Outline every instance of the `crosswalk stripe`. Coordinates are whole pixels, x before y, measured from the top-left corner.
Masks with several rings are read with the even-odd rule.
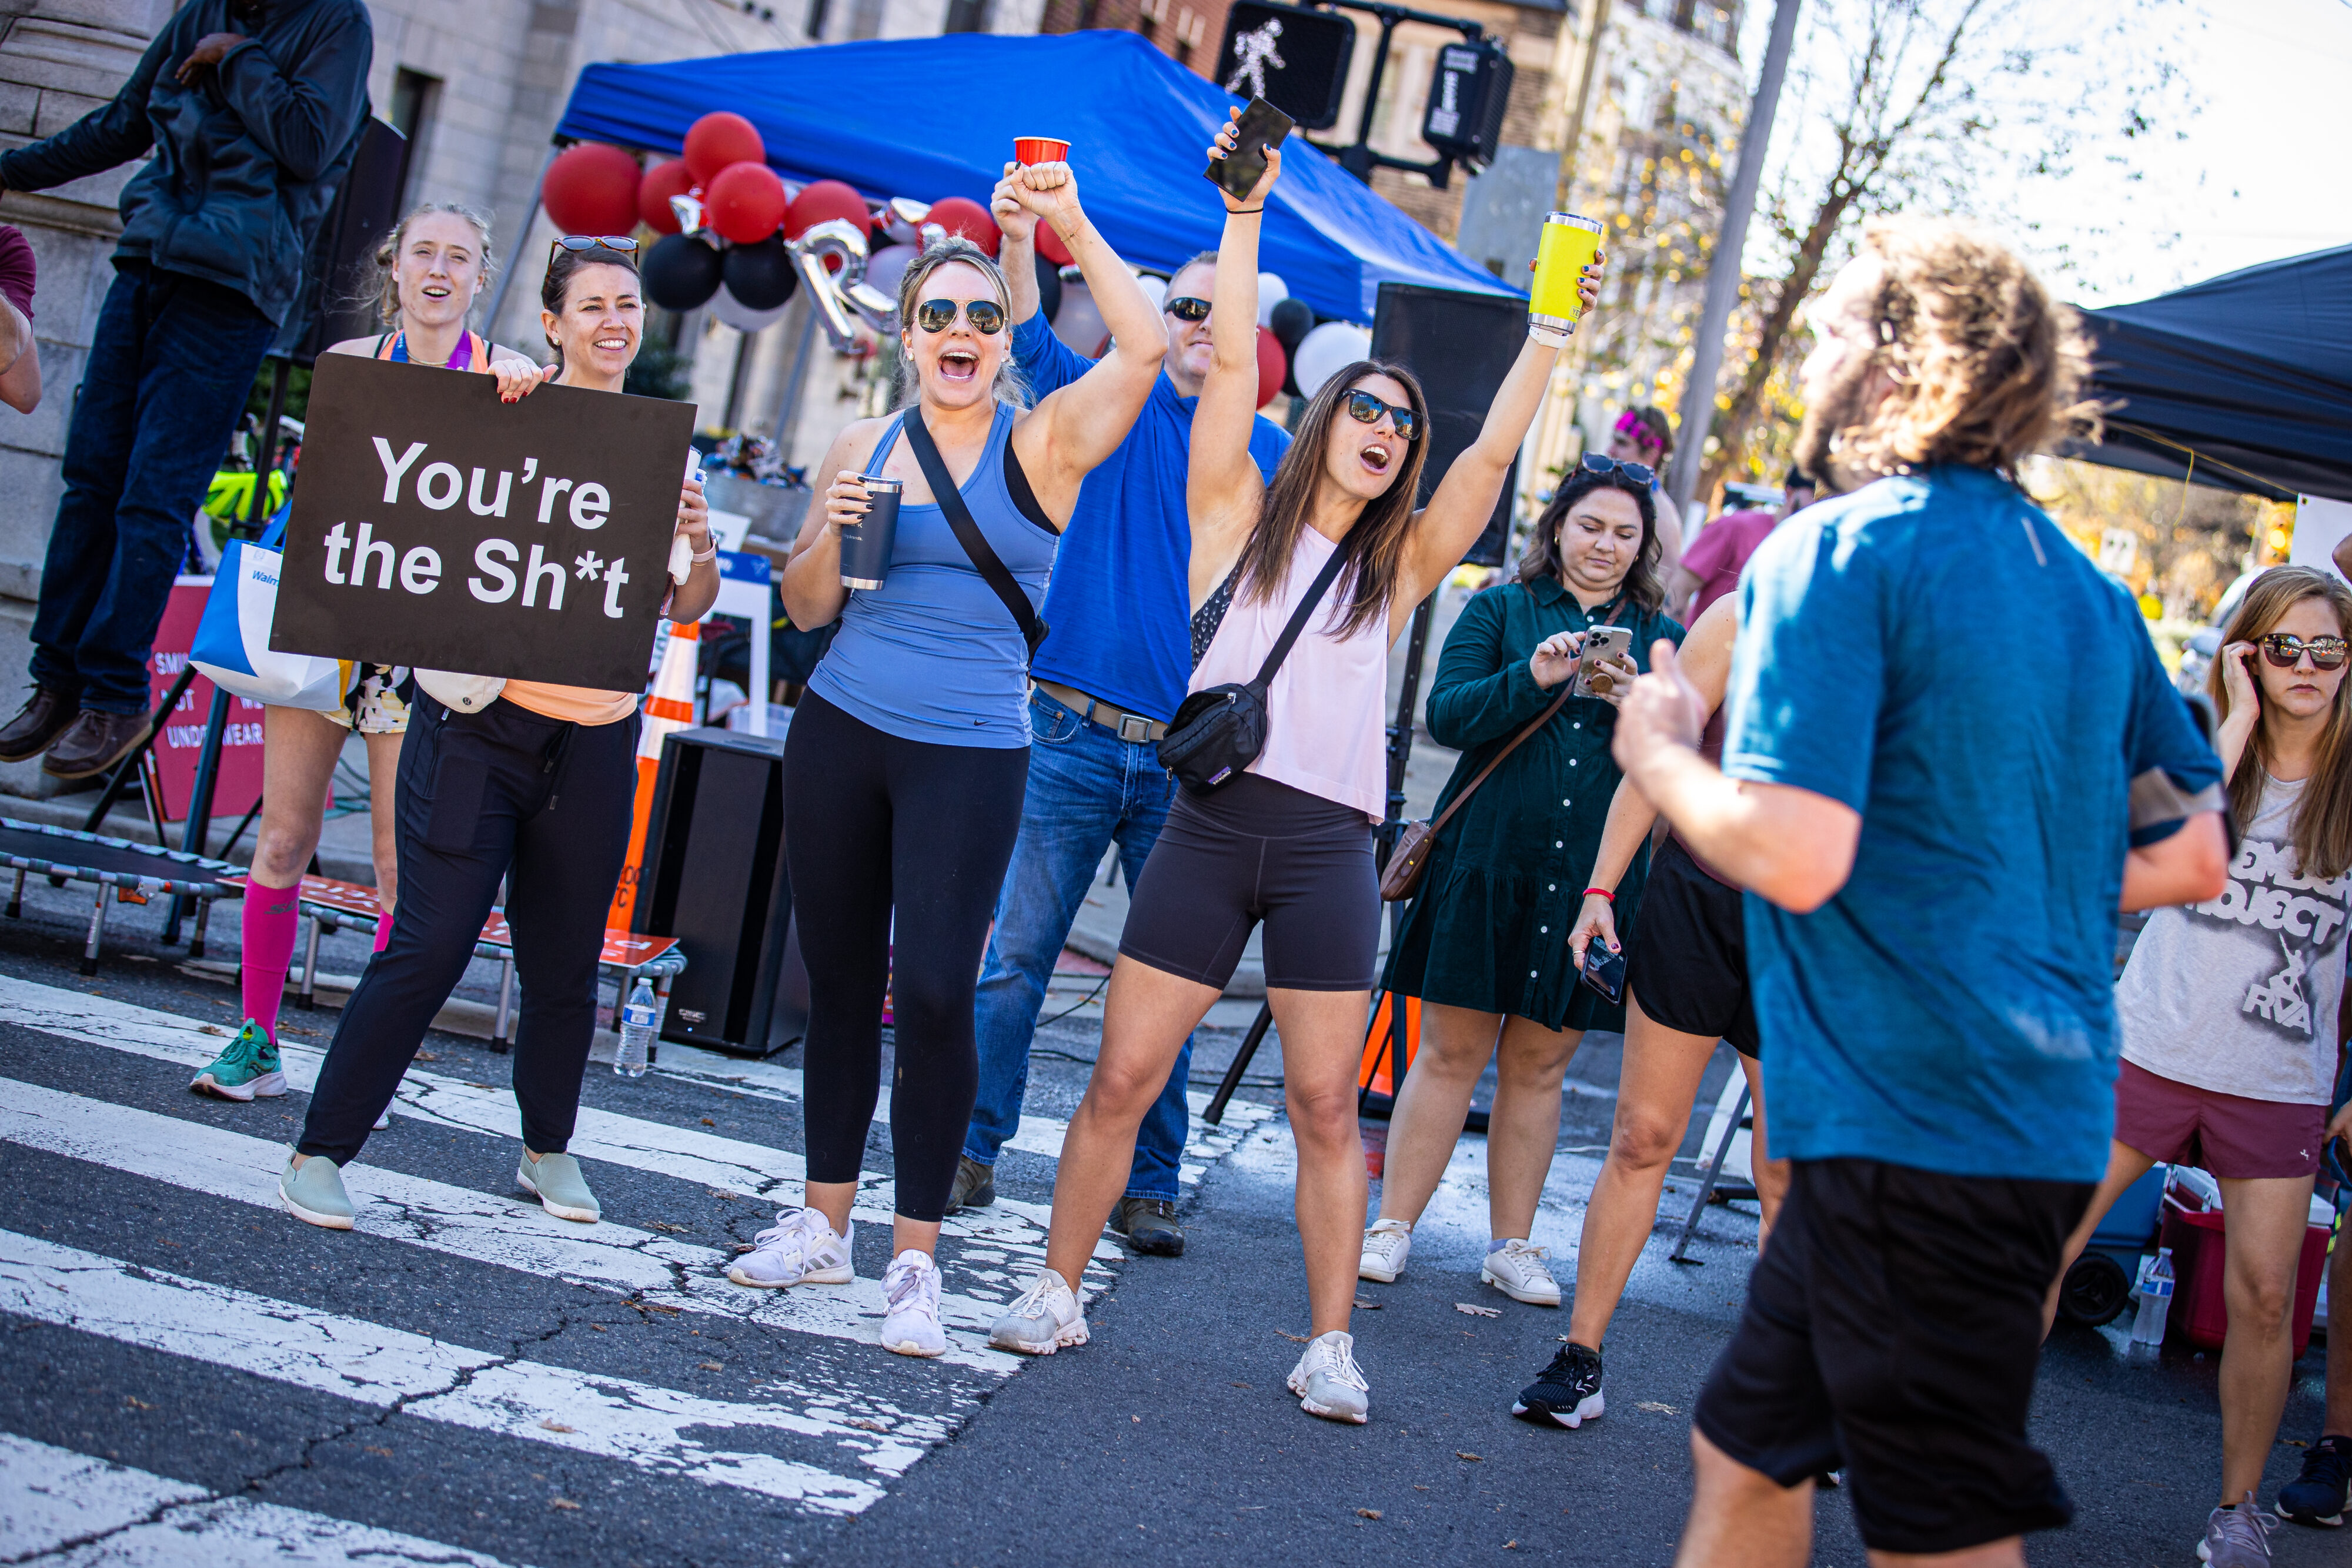
[[[416,1537],[243,1497],[219,1497],[208,1489],[0,1432],[0,1550],[12,1562],[41,1556],[56,1568],[282,1568],[289,1564],[380,1562],[428,1563],[454,1568],[508,1568],[499,1560]]]
[[[376,1166],[353,1166],[347,1177],[359,1231],[497,1266],[635,1297],[652,1304],[740,1319],[767,1327],[873,1344],[885,1308],[881,1281],[861,1279],[847,1286],[753,1291],[723,1279],[727,1253],[607,1221],[586,1226],[552,1218],[536,1202],[495,1197]],[[280,1145],[196,1123],[0,1077],[0,1138],[221,1198],[278,1209],[275,1176],[284,1155]],[[1000,1301],[943,1291],[940,1312],[951,1343],[947,1360],[1002,1375],[1013,1371],[1020,1358],[986,1348],[987,1330],[1003,1309]]]
[[[884,1477],[899,1474],[924,1451],[921,1444],[819,1419],[772,1404],[720,1402],[625,1378],[589,1374],[455,1344],[0,1229],[0,1311],[428,1419],[552,1446],[663,1473],[748,1490],[826,1513],[855,1514],[880,1499],[877,1482],[759,1451],[719,1448],[689,1433],[768,1433],[824,1439]]]

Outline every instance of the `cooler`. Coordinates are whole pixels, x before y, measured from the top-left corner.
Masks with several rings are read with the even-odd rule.
[[[2198,1346],[2216,1350],[2222,1345],[2227,1324],[2227,1310],[2223,1293],[2225,1213],[2219,1211],[2199,1211],[2187,1207],[2169,1191],[2164,1197],[2161,1244],[2171,1249],[2177,1283],[2168,1324]],[[2291,1323],[2293,1354],[2299,1358],[2309,1344],[2330,1235],[2326,1226],[2307,1226],[2299,1260]]]

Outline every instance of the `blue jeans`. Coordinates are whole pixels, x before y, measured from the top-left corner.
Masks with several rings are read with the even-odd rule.
[[[191,519],[216,470],[277,329],[245,296],[220,285],[125,258],[106,295],[70,420],[62,467],[64,492],[47,548],[32,633],[34,680],[79,698],[83,707],[111,715],[143,714],[152,704],[146,662],[173,581],[190,543]]]
[[[1033,691],[1028,706],[1034,744],[1018,839],[996,909],[977,994],[975,1014],[980,1064],[978,1095],[964,1146],[966,1156],[989,1166],[1019,1127],[1034,1033],[1059,955],[1106,849],[1115,841],[1130,893],[1163,826],[1176,787],[1150,743],[1128,743],[1041,691]],[[1168,1083],[1140,1125],[1127,1197],[1173,1200],[1190,1118],[1186,1092],[1193,1040],[1186,1039]]]

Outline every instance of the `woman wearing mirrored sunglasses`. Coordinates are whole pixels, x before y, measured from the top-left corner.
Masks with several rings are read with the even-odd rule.
[[[2262,1534],[2253,1500],[2273,1445],[2293,1373],[2291,1315],[2314,1176],[2327,1138],[2352,1134],[2352,1109],[2331,1113],[2352,896],[2352,689],[2345,675],[2346,636],[2352,632],[2352,590],[2321,570],[2281,565],[2253,580],[2209,677],[2232,815],[2243,832],[2222,896],[2202,904],[2158,907],[2137,940],[2116,992],[2123,1055],[2109,1169],[2069,1244],[2069,1266],[2120,1194],[2160,1161],[2197,1164],[2219,1179],[2227,1218],[2223,1289],[2229,1314],[2220,1373],[2222,1448],[2220,1496],[2204,1540],[2216,1562],[2269,1561],[2230,1552]]]
[[[994,1327],[992,1343],[1032,1354],[1085,1343],[1088,1332],[1072,1290],[1123,1186],[1139,1123],[1165,1083],[1178,1051],[1232,975],[1252,927],[1264,921],[1266,993],[1282,1036],[1286,1103],[1297,1153],[1297,1210],[1305,1249],[1313,1336],[1288,1381],[1307,1413],[1361,1424],[1370,1402],[1349,1330],[1367,1189],[1353,1081],[1372,983],[1381,904],[1373,862],[1373,826],[1385,815],[1384,710],[1388,649],[1413,608],[1459,560],[1490,517],[1565,337],[1528,340],[1495,398],[1479,437],[1448,467],[1425,509],[1415,506],[1427,445],[1427,404],[1418,382],[1402,369],[1368,361],[1344,367],[1318,389],[1270,483],[1247,452],[1255,405],[1258,246],[1265,202],[1280,175],[1280,150],[1268,149],[1265,172],[1244,201],[1228,200],[1211,320],[1214,358],[1194,418],[1190,458],[1191,599],[1196,610],[1238,569],[1230,602],[1191,682],[1191,691],[1251,680],[1322,570],[1336,559],[1341,568],[1269,685],[1267,740],[1253,763],[1207,795],[1180,794],[1135,890],[1110,987],[1101,1053],[1059,1161],[1047,1265]],[[1230,123],[1209,155],[1232,151]]]
[[[901,412],[849,425],[819,467],[834,476],[824,508],[804,525],[782,578],[782,599],[795,626],[842,625],[809,682],[786,742],[785,837],[801,941],[812,979],[804,1098],[808,1174],[803,1207],[787,1211],[729,1271],[738,1284],[770,1287],[849,1282],[851,1213],[880,1083],[880,1020],[887,989],[896,1016],[891,1118],[897,1199],[882,1343],[901,1354],[936,1356],[945,1349],[935,1245],[976,1095],[974,992],[989,921],[1016,837],[1028,764],[1027,657],[1022,627],[961,542],[908,439],[917,421],[929,434],[973,526],[1034,607],[1083,478],[1125,439],[1156,379],[1167,340],[1160,312],[1086,217],[1066,164],[1022,169],[1017,200],[1052,226],[1076,257],[1113,335],[1113,347],[1084,377],[1025,410],[1012,365],[1007,284],[990,256],[961,238],[934,244],[907,268],[899,290]],[[851,591],[842,585],[840,529],[866,514],[868,476],[904,485],[891,556],[882,587]]]

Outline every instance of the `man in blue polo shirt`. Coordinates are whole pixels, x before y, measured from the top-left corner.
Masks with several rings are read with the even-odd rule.
[[[948,1212],[993,1202],[993,1163],[1019,1126],[1033,1037],[1050,978],[1093,875],[1114,842],[1130,890],[1162,827],[1176,789],[1155,747],[1184,695],[1192,666],[1187,580],[1191,538],[1186,496],[1192,413],[1210,359],[1209,303],[1215,264],[1213,255],[1196,257],[1171,278],[1164,305],[1171,344],[1160,377],[1126,443],[1087,478],[1057,556],[1043,615],[1052,630],[1032,662],[1030,768],[1018,841],[999,902],[976,999],[979,1092]],[[1179,1164],[1188,1128],[1189,1040],[1140,1129],[1129,1186],[1110,1221],[1137,1251],[1180,1256],[1185,1240],[1174,1215]],[[1093,362],[1056,340],[1039,308],[1033,216],[1013,204],[998,203],[1002,265],[1011,291],[1015,361],[1039,396],[1076,380]],[[1251,440],[1252,454],[1269,480],[1290,438],[1261,415]]]
[[[2070,403],[2081,366],[2063,312],[2006,248],[1951,224],[1874,225],[1816,309],[1799,464],[1843,493],[1788,521],[1760,546],[1746,571],[1720,771],[1697,755],[1697,704],[1665,643],[1621,710],[1613,749],[1627,775],[1706,861],[1742,884],[1775,1155],[1793,1160],[1792,1188],[1751,1278],[1746,1312],[1695,1407],[1696,1496],[1677,1564],[1799,1565],[1810,1560],[1813,1477],[1841,1468],[1871,1560],[2022,1567],[2022,1533],[2066,1523],[2072,1506],[2025,1429],[2049,1287],[2108,1156],[2118,1054],[2110,983],[2117,911],[2218,896],[2226,861],[2218,763],[2158,664],[2139,612],[2033,505],[2012,477]]]

